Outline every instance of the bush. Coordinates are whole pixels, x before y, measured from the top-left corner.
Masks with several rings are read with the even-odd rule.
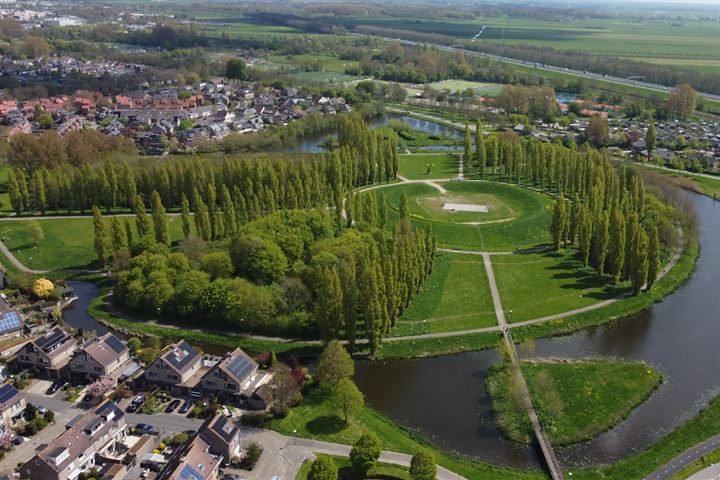
[[[168,439],[167,444],[176,447],[184,443],[188,440],[188,434],[183,432],[181,432]]]
[[[54,421],[54,412],[48,409],[44,415],[44,420],[48,423],[50,423]]]
[[[258,414],[246,414],[241,417],[241,423],[244,425],[254,427],[262,428],[266,425],[267,417],[265,413],[260,413]]]
[[[242,462],[242,468],[248,470],[252,470],[256,464],[260,457],[263,451],[262,447],[256,443],[251,443],[247,448],[245,457]]]

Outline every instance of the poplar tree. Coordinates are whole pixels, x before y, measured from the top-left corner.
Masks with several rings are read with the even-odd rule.
[[[378,226],[382,229],[384,229],[387,223],[388,219],[389,209],[388,205],[387,200],[384,193],[380,193],[380,204],[378,216]]]
[[[597,272],[601,275],[605,272],[605,261],[608,254],[609,232],[609,219],[607,211],[602,211],[595,223],[593,242],[593,256]]]
[[[588,266],[589,262],[589,256],[591,247],[592,235],[592,222],[589,210],[583,202],[580,227],[578,233],[579,241],[578,239],[580,257],[581,261],[584,266]]]
[[[191,233],[191,216],[190,211],[189,202],[187,198],[184,193],[181,196],[181,215],[182,227],[184,238],[188,238]]]
[[[564,236],[565,220],[566,212],[564,196],[560,193],[555,202],[551,226],[551,233],[553,240],[553,246],[555,251],[559,251],[562,245],[562,240]]]
[[[136,220],[136,228],[138,232],[138,237],[143,237],[151,232],[151,226],[144,203],[142,199],[139,195],[136,195],[134,203],[135,204]]]
[[[479,170],[481,178],[484,178],[484,174],[485,168],[487,161],[487,157],[485,144],[484,140],[483,127],[479,117],[476,124],[476,149],[477,163]]]
[[[152,214],[156,241],[161,244],[170,245],[169,227],[167,215],[161,199],[160,195],[157,191],[153,191],[151,195],[152,205]]]
[[[35,208],[41,212],[41,214],[45,214],[47,198],[46,200],[46,192],[45,185],[42,173],[42,170],[36,170],[33,176],[32,181],[33,199]]]
[[[316,288],[317,296],[315,303],[315,316],[320,336],[326,346],[330,341],[338,338],[340,329],[343,322],[343,293],[341,288],[339,275],[334,267],[328,266],[321,266],[318,277],[319,286]]]
[[[471,165],[472,156],[471,143],[471,134],[469,126],[467,122],[465,123],[464,140],[464,149],[463,164],[466,169]]]
[[[200,196],[199,196],[195,190],[195,206],[194,219],[197,235],[205,241],[209,241],[211,233],[209,214],[206,205]]]
[[[613,282],[617,284],[622,274],[625,260],[626,238],[626,221],[623,214],[618,207],[614,207],[611,214],[611,218],[609,224],[609,253],[608,257],[609,263],[609,272],[613,278]]]
[[[650,159],[655,148],[656,144],[656,129],[654,119],[651,115],[648,121],[648,126],[645,138],[646,148],[647,150],[648,160]]]
[[[649,238],[648,264],[647,287],[649,290],[653,286],[658,277],[661,268],[660,259],[660,244],[659,235],[657,227],[652,227],[650,231]]]
[[[400,229],[401,233],[407,233],[411,230],[410,214],[409,203],[407,195],[404,190],[401,196],[399,209],[400,217]]]
[[[633,293],[637,295],[641,292],[648,279],[648,237],[643,228],[638,228],[635,234],[635,240],[631,246],[633,252],[631,260],[631,264],[630,277]]]
[[[112,217],[111,224],[111,232],[113,248],[113,252],[117,252],[122,249],[127,249],[129,245],[126,231],[124,225],[121,221],[119,217],[116,215]]]
[[[19,216],[23,209],[22,199],[18,182],[16,174],[13,169],[9,169],[8,174],[8,189],[9,197],[11,205],[17,216]]]
[[[107,262],[108,258],[107,245],[105,227],[102,214],[100,210],[97,206],[93,206],[93,216],[94,238],[94,243],[96,254],[100,264],[104,266]]]
[[[133,240],[133,235],[131,226],[130,221],[128,218],[124,218],[124,229],[127,241],[127,243],[128,247],[132,246]]]

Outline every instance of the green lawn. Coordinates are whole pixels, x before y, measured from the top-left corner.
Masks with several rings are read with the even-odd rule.
[[[471,480],[540,479],[546,478],[541,471],[527,471],[494,466],[474,459],[440,451],[434,448],[423,438],[397,425],[380,413],[368,407],[363,408],[350,422],[348,427],[332,410],[326,398],[317,389],[306,396],[300,405],[292,409],[285,418],[271,420],[268,427],[288,436],[295,436],[344,444],[353,444],[365,431],[371,431],[378,435],[382,443],[383,449],[412,455],[425,448],[433,450],[440,465]]]
[[[629,415],[632,410],[646,399],[661,382],[662,376],[644,363],[600,360],[592,361],[523,363],[522,368],[539,418],[553,445],[567,445],[591,439],[618,424]],[[493,407],[498,425],[509,438],[526,443],[531,428],[526,415],[511,393],[509,368],[505,366],[494,366],[487,379],[487,385],[492,397]]]
[[[367,478],[376,478],[386,480],[410,480],[408,468],[398,465],[383,463],[377,463],[375,467],[368,472]],[[351,463],[348,457],[343,457],[331,456],[338,468],[338,479],[349,479],[353,478],[351,468]],[[305,460],[294,480],[307,480],[312,462]]]
[[[472,89],[476,95],[491,96],[497,96],[501,91],[503,87],[502,85],[491,83],[485,83],[462,80],[444,80],[436,82],[424,84],[427,87],[429,87],[435,90],[449,90],[452,92],[460,92],[468,89]]]
[[[404,190],[408,194],[413,224],[420,229],[430,225],[440,247],[455,248],[462,250],[509,251],[550,243],[549,227],[552,204],[550,197],[513,185],[488,181],[466,181],[464,182],[445,182],[441,185],[450,193],[444,194],[431,186],[423,184],[396,185],[380,189],[377,193],[384,193],[390,206],[390,222],[391,226],[398,218],[398,210],[401,196]],[[460,197],[475,197],[481,203],[494,202],[504,210],[491,210],[487,213],[473,212],[454,212],[444,211],[439,208],[443,195],[447,195],[451,200]],[[493,222],[497,223],[473,224],[465,224],[456,222]]]
[[[560,313],[591,305],[615,296],[624,290],[625,285],[612,286],[606,276],[599,276],[594,270],[583,267],[576,257],[575,249],[561,253],[551,252],[492,256],[493,268],[506,317],[509,322],[516,322],[538,318]]]
[[[441,253],[436,257],[433,271],[423,284],[394,328],[390,332],[391,337],[436,332],[470,329],[496,325],[496,319],[484,265],[481,257],[472,255]]]
[[[0,221],[0,236],[6,245],[23,264],[30,268],[40,270],[75,269],[92,267],[95,260],[93,222],[92,218],[85,218],[37,220],[44,232],[44,238],[36,245],[30,245],[28,238],[28,220],[10,220]],[[179,216],[169,217],[170,236],[172,241],[179,240],[182,236],[182,224]],[[110,235],[110,218],[105,217],[106,230],[109,241]],[[134,217],[122,217],[130,219],[131,223],[134,229]]]
[[[458,158],[455,154],[441,153],[434,153],[424,154],[419,153],[415,154],[403,154],[399,155],[399,162],[398,175],[412,180],[423,179],[456,178],[458,174]],[[434,165],[428,175],[427,168],[428,164]]]

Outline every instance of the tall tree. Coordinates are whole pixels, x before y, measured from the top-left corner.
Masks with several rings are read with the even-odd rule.
[[[170,240],[168,218],[159,193],[157,191],[153,191],[151,195],[152,205],[152,214],[156,241],[161,244],[170,245]]]
[[[380,198],[380,203],[378,215],[378,226],[382,229],[384,229],[387,223],[388,219],[389,209],[388,205],[387,200],[384,193],[381,193]]]
[[[400,227],[401,233],[408,233],[411,227],[409,202],[408,197],[404,190],[401,196],[399,209],[400,217]]]
[[[113,252],[118,252],[119,250],[126,249],[129,247],[127,235],[125,228],[119,217],[116,215],[112,216],[111,225],[111,234],[112,238]]]
[[[604,273],[606,260],[608,254],[609,232],[609,217],[606,211],[602,211],[595,222],[593,241],[593,258],[597,272],[601,275]]]
[[[487,157],[483,131],[483,126],[479,117],[478,117],[476,125],[476,157],[477,165],[479,169],[480,177],[484,179],[484,174],[485,168],[487,161]]]
[[[187,198],[184,193],[181,196],[181,217],[183,234],[184,238],[188,238],[191,233],[191,216],[190,211],[189,202]]]
[[[634,236],[635,240],[631,246],[633,253],[631,259],[631,264],[630,277],[633,293],[637,295],[641,292],[648,279],[648,271],[649,267],[648,258],[648,236],[643,228],[638,228]]]
[[[102,214],[100,210],[97,206],[93,206],[93,213],[94,241],[96,254],[100,264],[104,266],[107,262],[108,258],[107,243],[104,223]]]
[[[314,378],[321,384],[328,384],[334,388],[342,379],[354,376],[354,362],[343,345],[337,340],[331,340],[324,349],[318,360],[314,374]]]
[[[626,221],[619,207],[615,206],[612,210],[611,215],[609,231],[609,253],[608,257],[609,263],[609,272],[613,278],[613,282],[617,284],[622,274],[625,259],[626,237]]]
[[[374,467],[378,459],[381,452],[381,444],[377,436],[373,433],[365,433],[355,443],[352,448],[349,456],[351,462],[352,468],[360,478],[365,478],[370,469]]]
[[[656,131],[654,119],[651,114],[648,120],[648,126],[645,138],[648,160],[651,158],[656,145]]]
[[[652,288],[659,274],[661,266],[660,259],[660,244],[659,235],[657,227],[651,227],[649,235],[648,268],[647,285],[648,289]]]
[[[472,151],[471,132],[468,124],[466,121],[465,125],[464,136],[464,149],[463,162],[464,168],[469,168],[471,165],[472,155]]]
[[[562,246],[562,240],[564,237],[564,231],[566,220],[566,209],[564,196],[561,194],[556,198],[551,225],[551,233],[553,240],[553,246],[556,251],[559,251]]]
[[[318,274],[318,288],[316,288],[317,296],[315,303],[315,316],[320,336],[324,343],[337,339],[343,322],[343,293],[341,288],[339,275],[334,267],[324,265],[320,267]]]
[[[349,418],[360,410],[364,405],[364,397],[352,380],[348,378],[343,378],[338,383],[333,390],[332,403],[336,411],[342,413],[347,426],[349,423]]]
[[[143,237],[149,234],[151,230],[151,225],[150,220],[148,217],[144,202],[140,196],[141,195],[136,195],[134,202],[134,209],[136,213],[136,228],[138,232],[138,237]]]

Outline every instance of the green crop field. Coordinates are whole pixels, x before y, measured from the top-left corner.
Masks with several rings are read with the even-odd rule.
[[[399,155],[399,164],[398,175],[412,180],[452,178],[457,177],[458,173],[458,158],[455,154],[441,153],[431,153],[427,154],[403,154]],[[428,164],[433,165],[429,174],[427,172],[427,168]]]
[[[32,245],[29,240],[28,229],[28,220],[17,221],[13,220],[0,221],[0,236],[5,244],[24,265],[30,268],[40,270],[48,270],[90,268],[96,259],[94,244],[93,222],[92,218],[85,218],[37,220],[44,232],[44,238],[36,245]],[[182,239],[182,226],[179,216],[169,217],[170,236],[173,241]],[[110,219],[106,217],[105,221],[108,240],[110,237]],[[122,217],[129,218],[133,227],[135,226],[134,217]]]
[[[397,220],[400,198],[404,190],[408,195],[413,224],[417,227],[424,228],[429,224],[438,239],[439,246],[464,250],[506,251],[546,244],[551,240],[548,233],[552,201],[548,196],[505,183],[477,181],[464,182],[444,182],[439,185],[448,191],[444,194],[430,185],[419,183],[386,187],[375,191],[385,194],[390,207],[390,217],[391,223]],[[493,196],[492,202],[504,207],[503,212],[459,212],[453,213],[436,208],[439,202],[428,206],[429,199],[442,198],[445,194],[450,198],[485,198],[480,202],[486,202]],[[496,223],[466,224],[456,222],[487,222]]]
[[[569,250],[562,254],[552,252],[492,257],[493,267],[506,317],[509,322],[518,322],[560,313],[591,305],[615,296],[626,289],[626,285],[613,286],[608,284],[608,277],[600,276],[592,269],[584,268],[576,257],[576,250]]]
[[[395,336],[411,335],[434,332],[460,330],[491,326],[496,324],[495,314],[482,257],[463,254],[438,253],[433,270],[411,302],[396,325],[391,331],[390,335]]]
[[[540,420],[553,445],[567,445],[591,439],[617,424],[629,415],[632,410],[646,399],[661,382],[662,376],[643,362],[599,361],[588,361],[523,363],[522,368]],[[512,394],[510,370],[504,366],[495,366],[491,370],[487,380],[487,385],[493,399],[493,407],[498,425],[509,438],[526,443],[531,427],[523,406],[516,403]]]

